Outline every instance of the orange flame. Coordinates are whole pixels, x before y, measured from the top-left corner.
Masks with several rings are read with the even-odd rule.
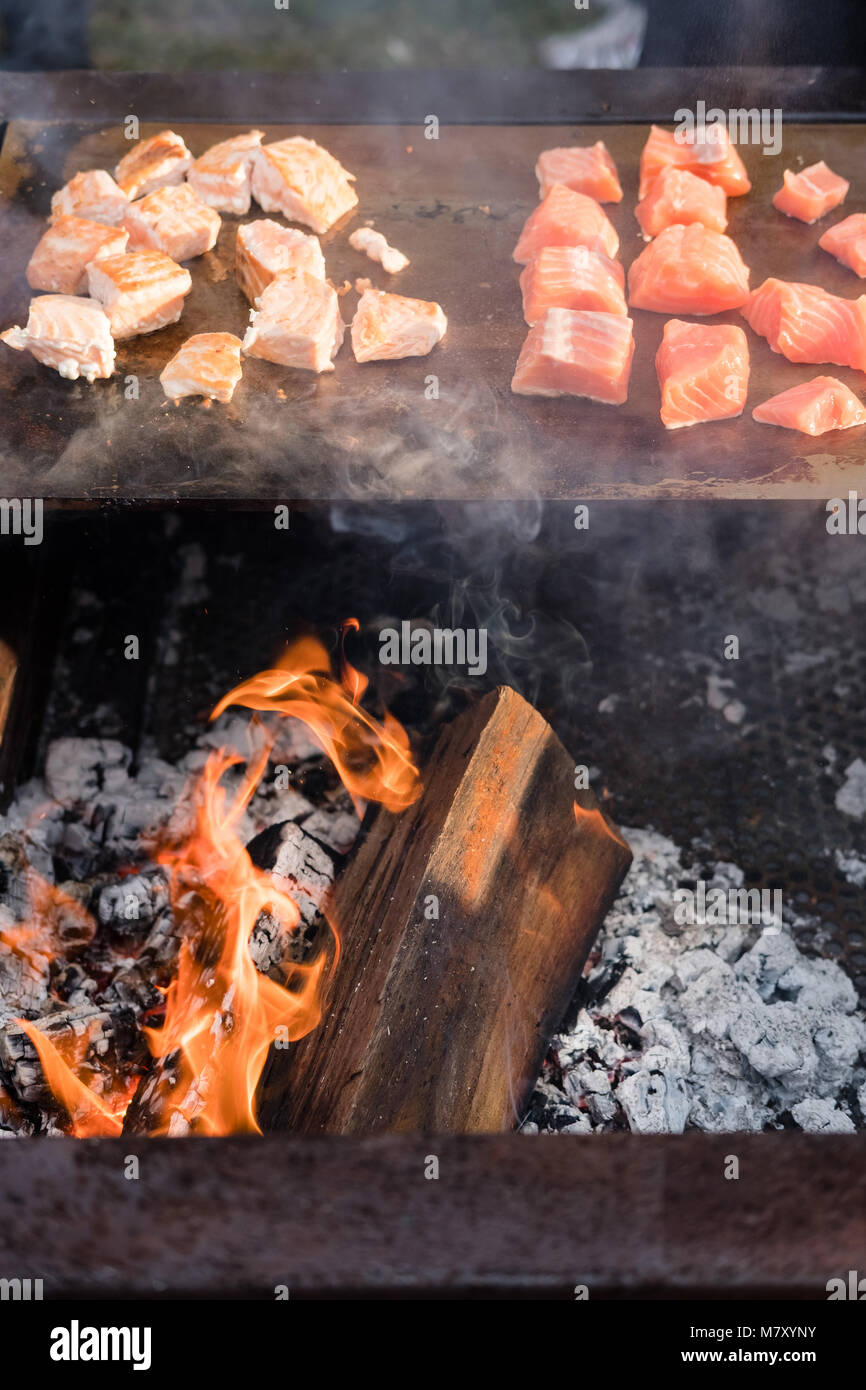
[[[599,807],[589,808],[583,807],[575,800],[573,805],[575,820],[579,826],[584,824],[594,832],[598,832],[612,839],[626,850],[630,855],[631,852],[626,842],[603,813]]]
[[[104,1098],[87,1087],[56,1047],[34,1024],[23,1019],[15,1021],[28,1036],[38,1055],[46,1081],[55,1096],[70,1116],[72,1134],[79,1138],[120,1135],[122,1131],[122,1120],[136,1083],[134,1079],[122,1085],[112,1080],[108,1096]],[[85,1034],[77,1040],[75,1066],[81,1067],[89,1039]]]
[[[271,1045],[293,1043],[316,1027],[320,1019],[325,982],[340,956],[336,932],[310,963],[294,964],[283,985],[258,972],[249,951],[249,938],[262,911],[272,913],[291,933],[301,922],[297,903],[266,872],[255,867],[238,833],[239,824],[265,770],[272,744],[268,742],[247,765],[233,799],[228,797],[221,779],[243,760],[223,750],[209,756],[196,793],[195,827],[185,846],[164,850],[157,858],[170,872],[172,903],[178,923],[194,916],[204,929],[182,942],[177,976],[167,990],[164,1025],[143,1030],[154,1059],[165,1062],[159,1117],[150,1133],[175,1134],[194,1128],[208,1134],[260,1132],[255,1113],[256,1089]],[[217,704],[212,719],[232,704],[300,719],[335,765],[360,814],[366,801],[376,800],[395,812],[413,803],[422,789],[405,730],[386,712],[381,724],[359,706],[368,681],[341,655],[341,680],[334,679],[327,651],[317,639],[305,638],[288,649],[279,665],[240,684]],[[92,1094],[50,1041],[32,1025],[21,1022],[38,1053],[49,1085],[71,1116],[74,1134],[118,1133],[130,1096],[126,1095],[119,1115],[116,1102]],[[342,630],[358,629],[357,620],[349,619]]]

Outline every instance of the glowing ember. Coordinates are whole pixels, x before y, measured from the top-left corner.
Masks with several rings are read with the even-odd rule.
[[[334,932],[312,961],[292,965],[284,983],[277,983],[257,970],[249,952],[249,938],[262,912],[273,915],[290,931],[296,931],[302,918],[294,899],[253,863],[237,831],[266,767],[271,746],[258,720],[253,721],[262,749],[247,765],[236,791],[229,797],[222,778],[242,760],[223,750],[210,755],[195,794],[195,826],[185,845],[165,849],[157,859],[168,870],[175,921],[189,925],[181,950],[177,974],[167,991],[163,1026],[143,1029],[160,1074],[160,1117],[150,1133],[180,1134],[191,1128],[210,1135],[257,1131],[256,1090],[271,1045],[285,1046],[309,1033],[320,1021],[324,986],[339,957],[339,942]],[[368,682],[341,654],[341,678],[335,680],[326,649],[315,639],[304,639],[288,649],[280,664],[242,683],[217,704],[212,719],[232,704],[302,720],[319,746],[330,756],[360,815],[367,801],[378,801],[394,812],[413,804],[422,788],[404,728],[387,713],[381,724],[359,706]],[[120,1134],[135,1082],[118,1081],[100,1096],[86,1085],[82,1075],[86,1038],[74,1057],[66,1057],[33,1023],[19,1022],[38,1052],[48,1086],[69,1114],[75,1136]],[[42,927],[22,930],[19,945],[45,951]],[[76,916],[74,926],[84,934],[88,925]],[[353,618],[344,625],[344,631],[359,627]]]

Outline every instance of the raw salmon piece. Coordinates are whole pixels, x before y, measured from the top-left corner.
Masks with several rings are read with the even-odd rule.
[[[518,264],[528,264],[544,246],[583,246],[600,251],[613,259],[619,250],[619,239],[612,224],[597,201],[557,183],[529,216],[522,230],[513,258]]]
[[[534,171],[539,183],[539,197],[543,200],[554,185],[563,185],[592,198],[599,202],[621,202],[623,195],[615,164],[604,143],[600,141],[588,147],[575,146],[553,148],[540,153]]]
[[[370,288],[363,293],[351,324],[351,340],[356,361],[388,360],[427,355],[443,337],[447,329],[447,318],[439,304],[389,293]]]
[[[317,237],[292,228],[285,227],[269,219],[260,219],[239,227],[236,242],[235,271],[239,286],[253,305],[257,305],[260,296],[277,275],[289,269],[301,269],[320,279],[325,279],[325,260]]]
[[[253,130],[214,145],[194,162],[187,175],[188,182],[200,199],[209,206],[222,212],[243,215],[249,212],[251,200],[251,175],[256,153],[263,138],[263,131]]]
[[[189,260],[210,251],[216,243],[221,223],[219,213],[202,202],[188,183],[161,188],[130,204],[123,223],[130,235],[130,250],[157,250],[177,262]]]
[[[751,414],[756,421],[794,429],[812,436],[817,436],[836,429],[844,429],[866,423],[866,409],[853,392],[838,379],[827,376],[819,376],[772,397],[754,409]]]
[[[333,370],[333,359],[342,343],[345,327],[340,315],[338,298],[332,286],[322,279],[299,269],[290,269],[277,275],[260,296],[258,311],[251,312],[251,323],[243,341],[243,352],[272,362],[320,373]]]
[[[192,282],[188,271],[159,251],[144,251],[108,257],[91,264],[88,270],[89,291],[92,297],[100,302],[109,318],[114,339],[122,339],[155,331],[178,320],[182,314],[184,296],[191,290]]]
[[[747,193],[751,187],[744,165],[723,126],[712,126],[689,135],[666,131],[654,124],[642,151],[640,162],[639,201],[646,197],[656,177],[665,167],[674,166],[685,169],[715,185],[720,186],[730,197]]]
[[[624,293],[624,272],[620,263],[585,247],[550,246],[542,249],[536,258],[525,267],[520,276],[524,317],[529,326],[538,322],[549,308],[585,309],[624,315],[628,314]]]
[[[520,353],[511,386],[512,391],[519,394],[553,396],[571,394],[610,404],[621,404],[626,402],[634,348],[632,319],[620,315],[594,311],[551,308],[538,323],[531,327]]]
[[[745,333],[736,325],[697,325],[671,318],[665,325],[662,343],[656,355],[656,369],[661,391],[661,419],[667,429],[686,427],[702,422],[736,417],[742,413],[746,402],[749,377],[749,352]]]
[[[719,233],[724,233],[727,223],[726,211],[727,199],[724,189],[687,170],[671,165],[664,168],[651,185],[644,199],[636,206],[635,213],[645,238],[652,238],[673,224],[686,225],[697,222]]]
[[[162,187],[182,183],[193,162],[193,157],[181,137],[168,129],[154,136],[139,142],[120,160],[115,171],[115,177],[122,191],[131,199],[140,198]]]
[[[108,317],[93,299],[63,295],[43,295],[31,300],[26,328],[13,327],[0,335],[0,339],[13,349],[29,351],[38,361],[56,370],[62,377],[73,380],[83,377],[88,381],[111,376],[114,368],[115,350]]]
[[[49,227],[37,245],[27,266],[26,277],[30,287],[69,296],[84,295],[87,291],[87,265],[103,256],[124,253],[127,242],[127,231],[73,216],[61,216]]]
[[[379,262],[388,275],[398,273],[410,264],[409,258],[397,249],[390,246],[384,236],[371,228],[364,227],[356,230],[349,236],[349,243],[353,248],[367,255],[370,259]]]
[[[713,231],[697,222],[687,226],[675,225],[665,228],[642,252],[630,268],[628,277],[629,301],[632,307],[673,314],[710,315],[741,307],[749,297],[749,273],[734,242],[725,235]]]
[[[795,174],[785,169],[783,176],[783,186],[773,197],[773,206],[786,215],[811,224],[842,203],[847,195],[850,183],[831,171],[823,160]]]
[[[833,295],[819,287],[769,278],[751,294],[742,310],[743,315],[755,332],[766,338],[771,348],[791,361],[818,364],[827,362],[866,371],[866,295],[850,300]]]
[[[358,203],[358,197],[351,185],[354,178],[332,155],[313,140],[298,136],[264,146],[256,151],[252,174],[252,195],[266,212],[279,212],[289,220],[308,225],[317,235],[326,232]]]
[[[167,397],[173,401],[188,396],[203,396],[224,403],[230,402],[242,374],[240,358],[242,344],[240,339],[230,333],[199,333],[188,338],[162,371],[160,381]]]
[[[851,215],[827,230],[819,240],[819,246],[828,252],[862,278],[866,276],[866,214],[861,213]]]
[[[102,169],[78,173],[51,198],[51,222],[63,216],[73,216],[114,226],[121,223],[129,205],[128,197],[119,187],[110,174]]]

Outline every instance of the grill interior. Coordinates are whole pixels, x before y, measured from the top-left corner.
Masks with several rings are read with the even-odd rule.
[[[511,683],[541,709],[578,761],[592,766],[595,787],[620,825],[652,826],[688,850],[699,874],[722,859],[740,864],[748,887],[781,888],[801,947],[839,959],[866,996],[862,890],[839,869],[836,856],[863,853],[863,821],[835,805],[847,769],[864,749],[866,657],[859,644],[866,590],[856,538],[828,536],[821,507],[593,503],[588,531],[576,531],[571,504],[315,507],[292,515],[291,532],[277,532],[270,512],[56,512],[47,517],[39,606],[60,625],[43,717],[32,730],[24,772],[40,767],[49,740],[72,734],[113,737],[173,760],[188,750],[191,733],[230,684],[269,663],[286,639],[307,628],[336,636],[343,617],[358,616],[363,631],[349,652],[372,677],[373,689],[422,740],[479,693],[500,682]],[[485,677],[415,668],[397,674],[377,664],[378,631],[396,620],[423,617],[448,625],[488,626],[489,667]],[[141,660],[123,660],[123,639],[130,632],[140,636]],[[724,661],[723,643],[730,633],[740,638],[740,660]],[[708,701],[710,685],[728,702],[736,723]]]

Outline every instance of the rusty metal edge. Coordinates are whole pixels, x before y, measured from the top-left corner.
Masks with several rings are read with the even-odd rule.
[[[364,1139],[267,1135],[261,1138],[162,1140],[11,1140],[0,1144],[0,1277],[43,1278],[46,1298],[272,1298],[276,1284],[301,1297],[559,1297],[585,1283],[593,1296],[629,1298],[768,1297],[825,1299],[827,1280],[862,1267],[866,1236],[866,1136],[809,1136],[790,1132],[766,1135],[600,1136],[392,1136]],[[125,1178],[130,1154],[139,1158],[139,1178]],[[438,1160],[439,1179],[424,1177],[433,1156]],[[728,1178],[734,1156],[739,1164],[739,1178]]]

